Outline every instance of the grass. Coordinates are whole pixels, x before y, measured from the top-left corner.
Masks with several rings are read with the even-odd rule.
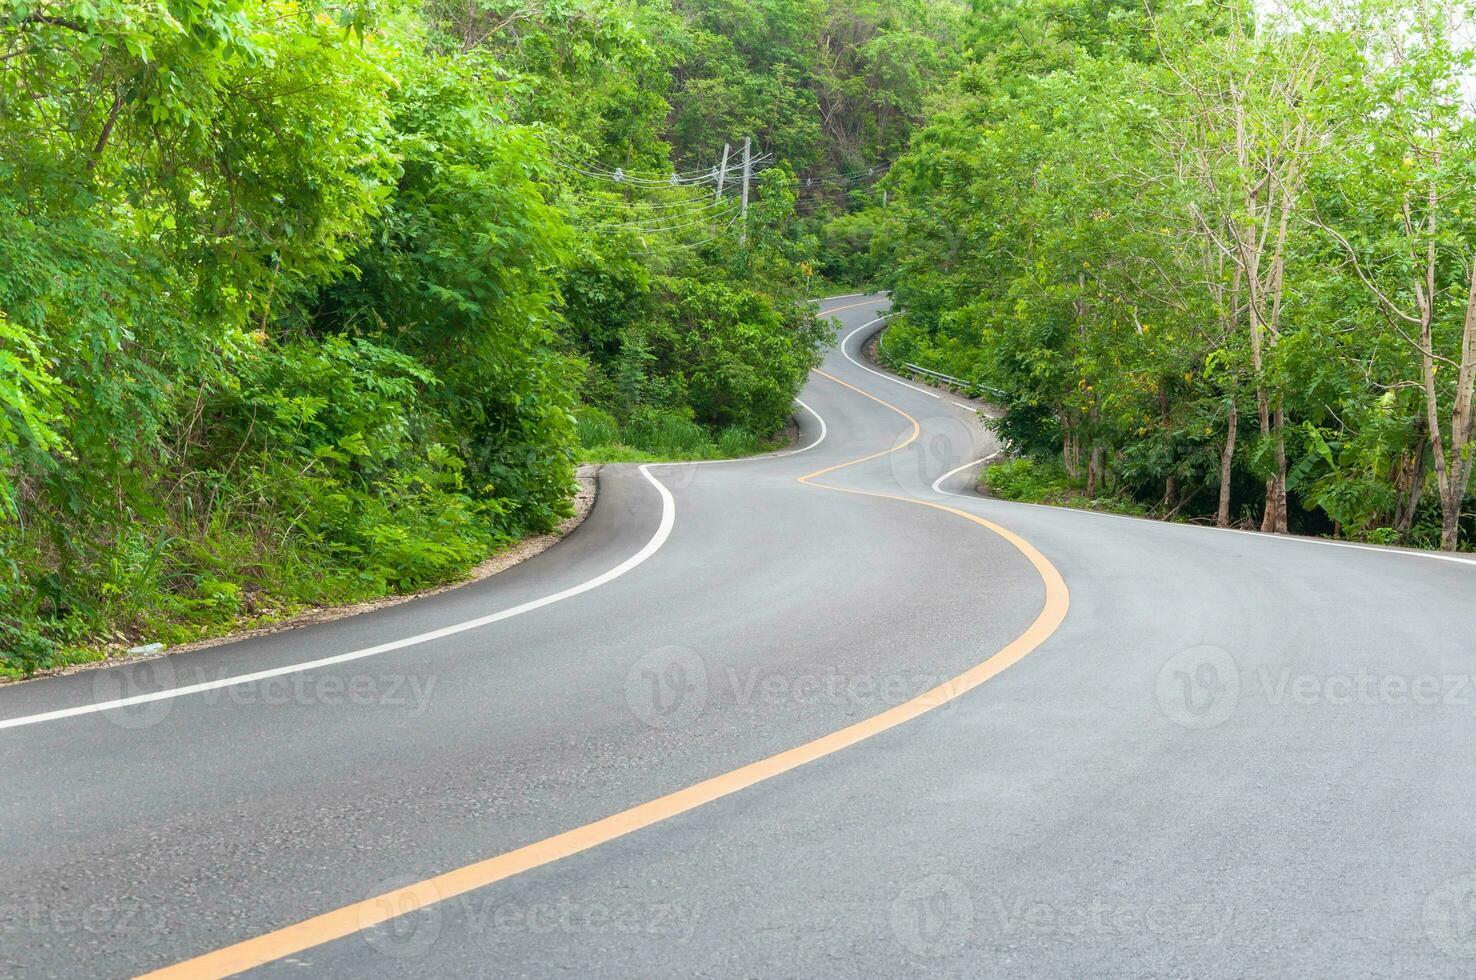
[[[762,438],[739,426],[729,426],[714,434],[691,420],[672,412],[647,408],[639,409],[623,426],[609,413],[586,405],[576,412],[576,429],[580,440],[579,461],[591,463],[646,463],[734,458],[753,455],[780,448],[783,440]]]
[[[1041,462],[1021,457],[992,465],[984,469],[983,480],[993,494],[1001,499],[1030,503],[1044,504],[1136,516],[1149,516],[1149,509],[1136,501],[1118,495],[1100,494],[1093,498],[1087,496],[1082,486],[1071,480],[1060,462]]]

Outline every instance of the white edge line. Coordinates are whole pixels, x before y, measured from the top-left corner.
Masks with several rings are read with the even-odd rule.
[[[823,443],[828,433],[828,427],[823,417],[815,410],[801,399],[796,398],[794,401],[816,418],[820,426],[820,434],[813,442],[800,449],[778,454],[780,456],[791,456],[811,450]]]
[[[1159,526],[1201,531],[1215,531],[1252,536],[1260,540],[1307,544],[1363,551],[1384,555],[1476,565],[1476,559],[1442,553],[1391,548],[1296,535],[1266,534],[1258,531],[1180,523],[1071,507],[1063,507],[1014,501],[1004,503],[1028,507],[1047,507],[1055,511],[1063,511],[1097,517],[1129,521]],[[942,489],[941,485],[945,480],[968,467],[981,465],[1001,454],[997,452],[988,457],[966,463],[940,476],[932,485],[933,491],[950,496],[978,499],[976,495],[962,494]]]
[[[934,398],[942,398],[940,394],[912,384],[885,373],[879,372],[861,363],[851,356],[845,346],[855,334],[896,314],[890,312],[852,330],[841,343],[840,348],[843,355],[856,366],[873,374]],[[953,400],[951,404],[969,411],[977,413],[983,410],[977,406]],[[839,299],[873,294],[860,293],[826,298],[827,299]],[[825,315],[824,310],[820,315]]]
[[[814,441],[801,448],[751,456],[724,459],[673,461],[644,464],[653,467],[671,466],[675,467],[749,463],[763,460],[783,458],[810,451],[824,442],[829,430],[824,419],[819,413],[801,399],[795,397],[795,402],[816,418],[820,426],[820,433]]]
[[[966,497],[969,496],[942,489],[941,484],[951,476],[971,466],[979,466],[1000,455],[1000,450],[986,457],[965,463],[943,474],[933,482],[931,489],[936,492],[954,497]]]
[[[669,537],[675,522],[675,502],[670,491],[650,473],[652,467],[686,464],[676,462],[643,464],[639,468],[642,476],[656,488],[662,501],[662,514],[657,530],[640,550],[606,572],[575,586],[484,616],[392,641],[324,658],[103,702],[98,702],[0,720],[0,730],[15,728],[184,696],[268,679],[288,674],[318,669],[422,644],[479,628],[535,610],[590,591],[618,578],[643,563],[660,549]],[[768,456],[702,462],[741,462],[795,455],[812,449],[824,442],[828,429],[822,416],[806,403],[795,401],[819,421],[821,428],[818,438],[800,449]]]
[[[860,326],[849,332],[841,342],[840,349],[844,357],[854,365],[872,374],[935,399],[941,398],[940,394],[928,390],[909,383],[900,379],[875,370],[861,363],[851,356],[847,348],[847,344],[857,333],[885,320],[890,314],[886,314]]]

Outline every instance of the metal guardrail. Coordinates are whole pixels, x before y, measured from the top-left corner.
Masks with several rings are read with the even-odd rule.
[[[1007,398],[1006,393],[999,389],[976,382],[968,381],[910,363],[903,363],[904,369],[961,389],[967,392],[986,393],[1002,398]],[[882,327],[877,338],[877,350],[884,358],[886,354],[884,342],[886,328]],[[895,315],[890,313],[885,316]]]
[[[906,363],[902,366],[907,370],[964,390],[991,394],[1001,397],[1005,397],[1005,393],[998,389],[975,382],[971,382],[935,371],[910,363]]]

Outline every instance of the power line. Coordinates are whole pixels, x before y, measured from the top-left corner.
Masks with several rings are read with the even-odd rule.
[[[765,166],[775,158],[772,153],[755,154],[751,138],[744,138],[741,164],[732,158],[732,143],[725,144],[721,160],[710,169],[651,174],[610,167],[602,162],[578,159],[567,146],[549,138],[549,157],[555,165],[595,181],[615,185],[627,192],[652,191],[715,185],[715,189],[675,200],[644,201],[597,198],[580,202],[582,209],[615,211],[610,220],[585,226],[590,232],[664,237],[668,248],[694,248],[723,237],[738,223],[740,244],[745,242],[750,195],[754,180],[763,178],[770,170]],[[725,218],[725,222],[714,235],[696,242],[673,241],[669,237],[692,228],[709,227]],[[730,186],[729,176],[741,175],[741,183],[736,179]],[[737,200],[727,194],[731,186]]]
[[[683,172],[642,174],[632,172],[629,176],[634,179],[647,179],[659,182],[667,182],[672,176],[680,179],[704,176],[711,173],[711,168],[701,168]],[[572,158],[579,155],[576,149],[550,137],[549,142],[567,155]],[[586,164],[589,169],[614,174],[615,170],[599,163],[595,162]]]
[[[551,157],[555,165],[590,178],[628,186],[652,188],[700,185],[723,182],[728,175],[740,172],[741,168],[735,165],[725,167],[715,166],[709,169],[665,174],[645,174],[620,168],[611,169],[603,163],[570,159],[562,147],[551,142]],[[773,161],[772,153],[753,158],[752,164],[758,166]]]
[[[647,219],[597,224],[590,227],[599,229],[646,228],[653,230],[664,230],[664,226],[659,223],[674,220],[681,220],[706,215],[709,220],[725,216],[737,206],[729,199],[718,202],[711,202],[695,209],[688,211],[652,216]],[[655,221],[657,225],[647,225],[646,221]],[[712,214],[718,210],[722,214]]]
[[[601,164],[572,162],[552,153],[555,165],[593,179],[634,187],[655,188],[713,184],[723,179],[729,174],[741,172],[741,167],[734,166],[721,170],[717,167],[704,171],[698,171],[696,176],[685,176],[674,173],[670,175],[654,177],[628,173],[621,168],[610,170]],[[753,159],[753,165],[765,164],[773,159],[771,153]]]
[[[591,203],[607,203],[624,207],[639,211],[652,211],[667,210],[673,208],[681,208],[709,202],[705,191],[700,197],[690,197],[679,201],[651,202],[634,200],[598,202]]]
[[[828,177],[817,177],[791,178],[788,184],[805,189],[860,184],[874,177],[879,179],[887,174],[890,169],[890,163],[883,166],[879,166],[846,174],[833,175]]]
[[[677,249],[692,249],[708,244],[725,236],[729,233],[733,226],[739,219],[739,215],[735,214],[726,224],[713,235],[707,238],[694,242],[673,243],[663,248],[649,249],[643,252],[631,253],[635,255],[651,255],[663,251],[669,251]]]
[[[716,215],[693,221],[669,226],[615,229],[610,230],[625,231],[638,235],[651,234],[663,234],[711,225],[713,221],[730,216],[736,219],[740,210],[737,206],[731,206],[728,210]]]

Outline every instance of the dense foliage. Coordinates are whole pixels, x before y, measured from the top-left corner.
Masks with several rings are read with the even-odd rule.
[[[513,538],[552,527],[566,515],[576,459],[692,458],[759,451],[779,434],[824,333],[806,300],[829,282],[889,282],[898,306],[887,354],[979,381],[1002,393],[999,427],[1018,457],[992,478],[1002,494],[1454,549],[1476,539],[1470,491],[1476,441],[1476,90],[1465,0],[1311,0],[1283,10],[1244,2],[1066,0],[931,3],[896,0],[0,0],[0,674],[31,672],[143,639],[177,640],[305,603],[351,600],[448,580]]]
[[[508,540],[553,526],[568,513],[574,460],[593,451],[619,458],[756,451],[781,430],[824,332],[805,301],[815,240],[792,221],[804,182],[884,159],[904,141],[920,83],[912,53],[940,28],[918,3],[850,10],[815,2],[588,0],[0,0],[0,674],[29,672],[141,640],[173,641],[301,604],[363,598],[451,579]],[[758,159],[747,218],[740,222],[738,149],[750,136]],[[720,190],[714,170],[725,142],[735,149]]]
[[[886,181],[893,207],[868,215],[882,224],[872,253],[887,259],[901,316],[888,334],[888,354],[1000,388],[1007,413],[998,427],[1023,461],[998,474],[1001,485],[1031,497],[1059,481],[1061,494],[1116,498],[1167,515],[1449,548],[1476,542],[1470,486],[1476,419],[1476,138],[1470,8],[1459,0],[1321,0],[1273,10],[1270,5],[1054,1],[977,4],[965,62]]]

